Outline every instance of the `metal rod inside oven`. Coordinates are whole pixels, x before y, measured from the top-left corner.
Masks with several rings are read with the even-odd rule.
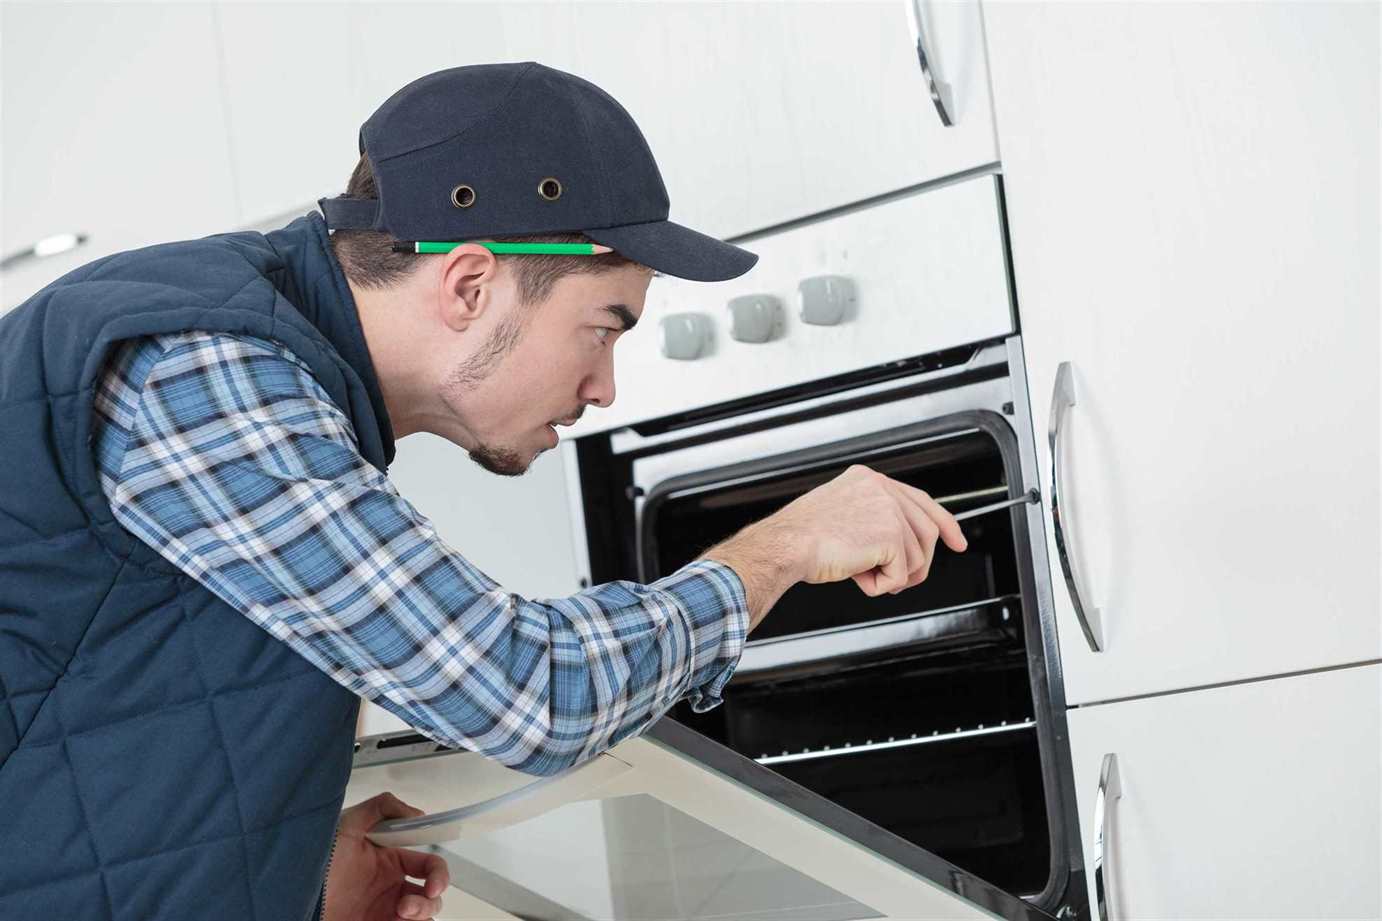
[[[947,496],[933,496],[934,500],[948,508],[950,504],[974,499],[1008,495],[1009,489],[1005,483],[996,486],[952,494]]]
[[[1033,504],[1040,501],[1039,489],[1032,487],[1021,497],[972,509],[954,514],[956,521],[964,520],[1002,509],[1024,504]]]

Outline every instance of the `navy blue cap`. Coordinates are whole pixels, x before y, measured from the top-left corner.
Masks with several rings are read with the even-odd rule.
[[[669,198],[650,148],[630,114],[607,93],[583,78],[533,62],[461,66],[429,74],[396,91],[365,123],[360,132],[360,152],[370,157],[379,199],[322,198],[319,203],[329,229],[364,229],[384,232],[401,241],[459,241],[505,235],[578,232],[664,274],[697,281],[721,281],[742,275],[755,265],[758,255],[668,220]]]

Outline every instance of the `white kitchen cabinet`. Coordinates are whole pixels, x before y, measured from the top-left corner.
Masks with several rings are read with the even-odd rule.
[[[671,218],[716,236],[733,236],[988,163],[997,159],[977,2],[920,0],[921,20],[933,69],[949,87],[953,126],[942,126],[920,71],[903,0],[868,2],[677,2],[566,2],[430,4],[218,3],[236,164],[243,181],[246,222],[305,206],[324,194],[342,192],[357,157],[357,131],[364,119],[394,91],[428,72],[468,64],[533,60],[585,77],[605,89],[630,111],[649,142],[670,194]]]
[[[1074,398],[1061,433],[1061,519],[1087,605],[1100,615],[1103,649],[1093,653],[1075,618],[1052,533],[1048,537],[1066,693],[1075,704],[1375,659],[1382,655],[1378,573],[1379,549],[1378,14],[1377,4],[1256,4],[996,3],[984,5],[1017,294],[1044,498],[1051,503],[1051,455],[1045,433],[1059,365],[1072,363]]]
[[[3,219],[0,223],[0,252],[9,255],[57,233],[88,234],[88,243],[64,253],[17,263],[0,276],[0,310],[11,308],[57,277],[102,255],[155,243],[231,230],[237,215],[236,192],[221,101],[213,15],[206,5],[142,4],[5,4],[1,8],[3,43],[0,107],[3,111]]]
[[[1067,716],[1087,868],[1093,882],[1099,781],[1106,753],[1115,755],[1121,795],[1105,801],[1104,874],[1112,880],[1108,919],[1374,919],[1382,916],[1382,756],[1382,666],[1369,665],[1074,709]]]
[[[359,87],[360,69],[356,62],[366,53],[348,7],[340,3],[214,3],[222,63],[231,151],[241,187],[239,223],[256,225],[268,221],[287,224],[288,215],[314,209],[317,198],[342,194],[358,159],[358,129],[373,108]],[[415,42],[424,40],[431,32],[414,22]]]
[[[871,2],[581,3],[570,34],[575,37],[574,71],[603,87],[624,104],[642,127],[668,187],[672,218],[719,237],[731,237],[994,161],[996,156],[978,4],[969,0],[921,0],[922,26],[932,66],[951,90],[953,126],[944,127],[926,89],[902,0]],[[530,18],[542,15],[533,4],[516,4],[514,10]]]

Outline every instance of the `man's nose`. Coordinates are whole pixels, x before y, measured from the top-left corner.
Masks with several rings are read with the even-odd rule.
[[[611,405],[615,398],[615,385],[612,361],[607,361],[595,372],[590,375],[583,381],[579,396],[583,401],[603,408]]]

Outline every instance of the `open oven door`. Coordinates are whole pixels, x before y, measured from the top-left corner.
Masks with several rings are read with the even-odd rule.
[[[764,921],[842,921],[849,919],[1050,918],[1037,908],[673,720],[662,719],[650,731],[554,778],[535,778],[504,767],[476,753],[450,751],[413,734],[362,739],[346,800],[347,805],[388,790],[427,812],[424,817],[382,823],[372,837],[380,844],[416,847],[438,853],[449,862],[453,887],[465,893],[437,918],[511,918],[547,921],[752,918]]]

